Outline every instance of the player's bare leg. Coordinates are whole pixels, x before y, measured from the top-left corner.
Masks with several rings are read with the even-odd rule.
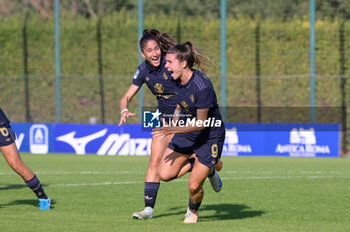
[[[203,186],[204,182],[210,171],[210,168],[200,163],[197,159],[191,173],[189,177],[189,191],[190,195],[189,204],[187,212],[185,216],[184,223],[197,223],[198,219],[198,210],[201,204],[204,194]]]
[[[5,159],[8,164],[15,172],[21,176],[24,181],[28,181],[32,179],[34,176],[34,174],[31,169],[24,164],[22,160],[18,151],[15,143],[12,143],[12,144],[5,146],[0,147],[1,152],[2,152]]]
[[[160,137],[153,137],[151,147],[151,154],[148,169],[146,174],[145,183],[144,195],[145,199],[145,206],[144,210],[138,212],[134,212],[132,216],[135,219],[148,219],[153,218],[153,211],[156,199],[156,198],[160,183],[160,178],[158,173],[161,159],[166,150],[168,145],[173,137],[173,134],[162,138]],[[192,167],[191,163],[185,160],[185,162],[179,167],[180,169],[177,176],[174,176],[174,178],[178,178],[190,171]]]
[[[160,178],[158,174],[158,171],[161,158],[173,136],[174,135],[170,135],[162,138],[158,137],[153,137],[151,145],[151,153],[148,167],[145,179],[144,194],[144,198],[145,206],[144,210],[138,212],[134,212],[132,215],[134,219],[148,219],[153,218],[153,210],[155,203],[160,183]]]
[[[176,152],[169,148],[168,147],[163,156],[160,164],[159,173],[161,180],[166,181],[170,181],[178,177],[180,173],[186,173],[191,168],[189,164],[188,166],[188,161],[189,155],[186,155]],[[189,169],[186,172],[182,170],[184,166]]]
[[[34,193],[38,198],[39,202],[40,210],[48,210],[50,209],[51,201],[45,193],[43,189],[39,180],[30,168],[26,166],[22,160],[15,143],[14,142],[9,145],[0,147],[1,152],[2,152],[5,159],[8,164],[16,173],[20,175],[27,185]]]

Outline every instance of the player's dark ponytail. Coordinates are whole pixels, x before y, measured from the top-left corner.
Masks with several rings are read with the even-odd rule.
[[[148,41],[152,40],[156,41],[159,45],[161,49],[164,54],[168,51],[168,49],[176,44],[176,40],[174,39],[170,36],[168,34],[159,32],[157,29],[146,29],[143,31],[143,35],[139,43],[141,50],[143,49],[145,45]]]
[[[206,62],[211,62],[210,58],[202,54],[195,46],[191,41],[188,41],[182,44],[178,44],[172,47],[168,50],[167,54],[176,54],[176,58],[181,61],[186,61],[189,68],[192,69],[195,64],[197,64],[200,69],[205,73],[206,73]]]

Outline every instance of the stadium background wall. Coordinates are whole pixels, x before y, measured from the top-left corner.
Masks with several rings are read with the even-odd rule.
[[[257,1],[252,8],[247,1],[227,1],[227,107],[308,107],[310,90],[309,71],[309,36],[308,1]],[[119,119],[119,99],[130,84],[138,62],[137,45],[137,27],[136,0],[118,2],[119,6],[110,7],[113,1],[105,1],[91,1],[91,7],[79,5],[82,1],[76,1],[80,8],[72,13],[62,2],[61,30],[61,122],[66,123],[116,123]],[[55,122],[54,29],[53,13],[52,5],[45,6],[48,14],[39,13],[32,5],[21,5],[20,1],[16,1],[12,10],[5,13],[1,8],[0,41],[0,104],[13,122]],[[342,111],[342,129],[345,140],[345,151],[348,150],[350,138],[346,130],[349,126],[349,86],[348,79],[350,38],[349,1],[321,1],[317,2],[316,41],[316,106],[321,107],[340,107]],[[220,21],[216,1],[199,1],[203,4],[188,4],[192,1],[184,1],[181,6],[165,1],[150,0],[145,2],[144,28],[155,27],[172,35],[180,42],[192,40],[210,56],[217,65],[210,66],[208,76],[213,81],[220,103]],[[146,89],[144,100],[144,106],[156,106],[154,98]],[[137,112],[138,99],[136,97],[130,107],[130,111]],[[138,123],[138,117],[129,119],[129,123]],[[104,112],[101,112],[101,95],[103,95]],[[101,77],[104,83],[103,92],[99,87]],[[154,12],[153,8],[157,8],[159,12]],[[305,122],[310,115],[305,115]],[[258,116],[255,122],[260,122]]]

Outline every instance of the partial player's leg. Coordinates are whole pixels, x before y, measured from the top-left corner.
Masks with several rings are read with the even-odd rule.
[[[220,172],[222,170],[223,166],[223,163],[220,158],[217,163],[216,162],[215,167],[216,171]]]
[[[189,196],[190,194],[188,209],[186,214],[185,217],[184,223],[197,223],[198,219],[198,210],[201,204],[202,200],[204,196],[203,183],[204,185],[205,180],[209,173],[211,168],[208,167],[199,162],[198,159],[195,162],[194,166],[189,177]]]
[[[207,141],[207,143],[200,148],[199,148],[201,153],[198,154],[206,154],[207,151],[210,151],[210,153],[204,156],[200,157],[202,160],[203,164],[206,164],[209,168],[213,163],[215,168],[211,168],[211,170],[208,176],[208,178],[210,181],[212,187],[216,192],[220,192],[222,188],[222,182],[217,170],[218,169],[222,168],[222,163],[220,159],[224,140],[224,133],[220,138]]]
[[[159,175],[161,180],[166,181],[170,181],[178,177],[179,174],[182,169],[188,162],[188,157],[191,155],[182,154],[178,152],[176,152],[169,148],[167,148],[161,160],[159,171]]]
[[[191,172],[192,169],[196,158],[195,154],[194,154],[188,158],[184,165],[180,170],[176,178],[179,178],[186,174],[186,173]]]
[[[163,138],[155,137],[152,138],[151,149],[151,153],[149,161],[149,164],[145,179],[144,192],[144,197],[145,207],[143,211],[133,213],[133,218],[138,219],[146,219],[153,218],[153,211],[156,200],[157,195],[160,184],[160,179],[158,173],[161,158],[173,136],[174,135],[170,135]]]
[[[210,174],[208,176],[208,180],[209,178],[212,187],[215,192],[220,192],[222,188],[222,182],[220,177],[215,168],[212,168],[212,170]]]
[[[0,149],[6,161],[9,165],[16,173],[20,175],[27,185],[35,194],[38,197],[39,201],[40,208],[41,210],[45,210],[50,209],[51,200],[50,202],[50,200],[45,193],[43,189],[39,180],[29,167],[26,166],[23,162],[20,156],[17,148],[14,142],[10,144],[5,146],[1,146]]]
[[[14,142],[12,144],[5,146],[0,147],[0,149],[2,152],[5,159],[8,164],[16,173],[20,175],[25,182],[29,181],[30,180],[34,177],[34,174],[31,169],[24,164],[19,154],[16,146]]]

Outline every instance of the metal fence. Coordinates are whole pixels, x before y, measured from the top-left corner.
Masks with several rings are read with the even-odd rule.
[[[156,28],[173,36],[179,42],[192,41],[215,61],[216,65],[209,68],[208,76],[212,79],[220,104],[237,110],[246,107],[256,108],[256,122],[264,121],[265,109],[269,107],[310,107],[310,116],[313,109],[327,107],[340,109],[343,134],[343,151],[347,152],[346,145],[350,139],[346,132],[349,125],[349,83],[350,15],[350,1],[305,0],[285,1],[281,0],[221,1],[198,0],[186,1],[155,0],[139,1],[135,0],[125,1],[72,1],[60,1],[60,68],[57,74],[57,57],[55,51],[55,6],[53,1],[4,1],[1,9],[0,40],[0,104],[13,122],[57,122],[57,110],[59,110],[59,121],[69,123],[116,123],[119,119],[119,100],[131,83],[131,79],[139,62],[137,41],[139,37],[140,28]],[[157,105],[154,98],[146,88],[140,98],[133,99],[129,109],[137,113],[141,106]],[[315,6],[316,24],[312,25],[312,10],[311,6]],[[316,111],[316,122],[323,118],[324,111]],[[312,44],[312,31],[315,27],[315,44]],[[143,16],[138,18],[141,1]],[[222,40],[222,28],[224,24],[225,41]],[[134,123],[139,120],[132,117],[129,122]],[[223,11],[226,17],[223,25]],[[228,116],[228,121],[236,119]]]

